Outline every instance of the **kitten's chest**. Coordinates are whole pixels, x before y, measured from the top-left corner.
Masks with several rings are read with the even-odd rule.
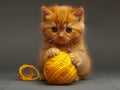
[[[49,45],[49,48],[55,47],[59,49],[59,50],[63,52],[70,53],[74,51],[76,51],[80,49],[80,47],[76,45],[69,47],[63,46],[53,45]]]
[[[72,52],[72,48],[68,47],[56,47],[59,49],[64,52],[68,53]]]

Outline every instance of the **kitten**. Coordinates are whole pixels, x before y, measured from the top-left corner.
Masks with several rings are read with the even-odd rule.
[[[89,56],[88,53],[86,46],[84,42],[84,33],[85,29],[84,22],[84,11],[83,7],[76,8],[69,6],[59,6],[55,5],[57,6],[52,6],[46,7],[48,6],[42,6],[42,17],[41,28],[44,38],[43,44],[40,51],[39,61],[39,65],[40,73],[44,72],[43,71],[43,68],[44,62],[46,59],[47,58],[52,57],[59,54],[62,51],[67,52],[69,55],[73,64],[75,65],[78,71],[78,75],[75,80],[85,79],[88,74],[90,73],[91,69],[91,61]],[[44,75],[43,77],[40,79],[44,79]]]

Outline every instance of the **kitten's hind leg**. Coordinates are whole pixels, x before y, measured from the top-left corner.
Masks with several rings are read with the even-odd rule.
[[[79,81],[80,79],[79,75],[78,74],[74,80],[75,81]]]
[[[42,73],[40,73],[40,78],[39,79],[43,81],[45,80],[44,74]]]

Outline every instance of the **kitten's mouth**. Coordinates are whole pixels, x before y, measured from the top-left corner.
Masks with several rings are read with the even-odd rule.
[[[69,41],[63,37],[56,37],[58,38],[51,39],[48,41],[52,44],[63,45],[64,45]]]
[[[64,37],[58,37],[55,41],[56,44],[63,45],[67,42],[66,41]]]

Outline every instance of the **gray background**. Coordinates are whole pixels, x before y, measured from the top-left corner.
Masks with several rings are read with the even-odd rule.
[[[59,4],[66,4],[70,5],[77,6],[83,5],[85,9],[86,22],[86,40],[89,50],[90,53],[94,63],[95,68],[101,70],[119,70],[120,66],[119,64],[120,62],[120,54],[119,56],[120,50],[120,40],[119,42],[120,34],[119,36],[120,30],[120,1],[118,0],[67,0],[63,0],[65,1],[59,0],[48,1],[46,0],[0,0],[0,68],[1,70],[5,70],[5,69],[9,71],[12,70],[17,70],[19,66],[20,65],[26,63],[36,65],[37,61],[37,57],[42,38],[40,33],[40,5],[43,3],[48,5]]]
[[[82,88],[86,90],[89,88],[94,86],[96,79],[94,80],[95,76],[99,78],[97,82],[100,82],[97,84],[102,84],[102,82],[112,82],[110,81],[112,80],[108,81],[105,79],[111,75],[114,75],[110,77],[115,77],[119,76],[120,68],[120,36],[120,0],[0,0],[0,72],[1,78],[0,80],[2,81],[0,84],[2,85],[0,89],[2,89],[7,86],[9,88],[5,89],[18,90],[13,86],[16,86],[20,88],[23,86],[24,88],[24,83],[28,84],[28,86],[32,86],[30,90],[32,90],[33,87],[31,83],[29,84],[25,82],[19,82],[19,80],[18,80],[19,84],[17,86],[17,81],[12,83],[13,84],[8,85],[10,81],[11,80],[15,80],[18,78],[17,75],[18,70],[19,66],[25,63],[30,64],[31,64],[37,67],[37,60],[39,49],[41,44],[42,38],[40,30],[40,23],[41,19],[40,14],[40,5],[43,4],[49,5],[60,4],[60,5],[65,4],[74,6],[78,6],[83,5],[85,10],[86,26],[86,34],[85,36],[89,51],[91,56],[93,60],[94,71],[92,77],[93,81],[89,81],[87,82],[88,88],[84,88],[84,82]],[[108,90],[111,88],[107,88],[112,85],[108,83],[108,87],[106,85],[103,90]],[[91,90],[95,90],[104,86],[98,86],[95,88],[91,88]],[[120,88],[118,84],[116,81],[117,84],[115,84],[117,89],[113,89],[115,90],[119,90]],[[105,72],[106,78],[101,78],[104,76],[102,72]],[[89,87],[89,83],[91,83],[94,85]],[[8,80],[9,82],[4,82]],[[23,89],[28,89],[27,87]],[[101,74],[97,73],[102,73],[102,76]],[[45,88],[44,85],[43,88]]]

